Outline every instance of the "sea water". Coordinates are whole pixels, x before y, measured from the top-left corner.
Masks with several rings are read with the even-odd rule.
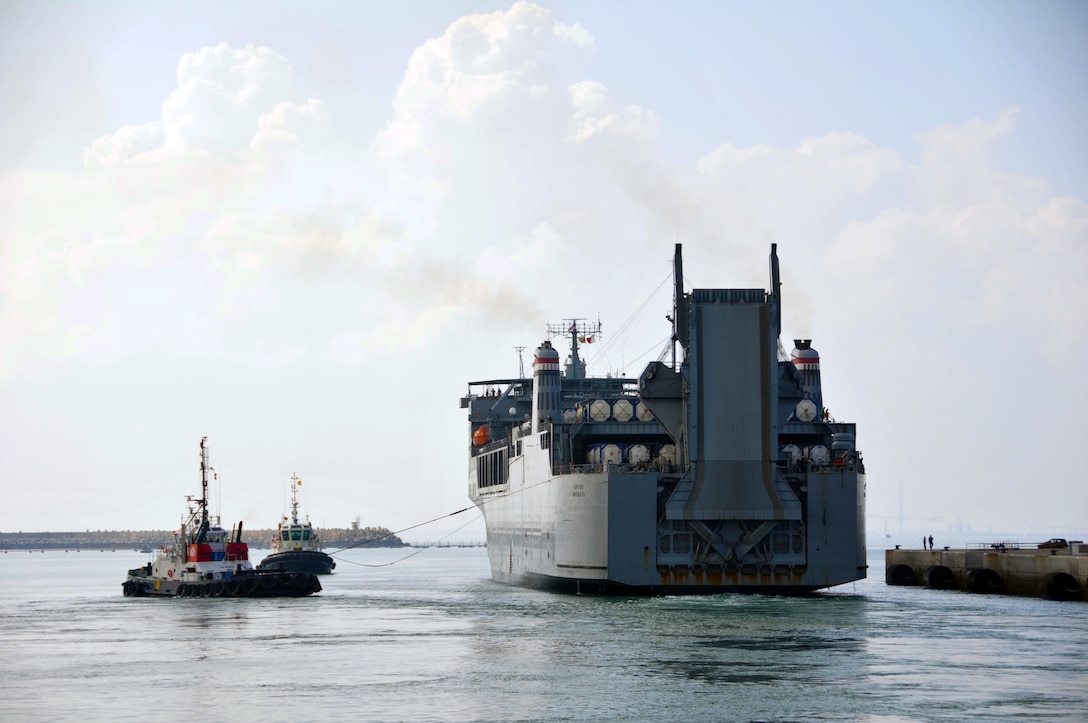
[[[318,596],[292,599],[129,599],[120,594],[125,572],[148,559],[138,552],[62,551],[0,553],[0,721],[200,720],[283,721],[832,721],[1088,720],[1088,604],[885,586],[882,550],[871,550],[869,579],[807,598],[725,595],[693,597],[609,598],[556,594],[510,587],[491,581],[485,548],[353,550],[337,554],[338,566]]]

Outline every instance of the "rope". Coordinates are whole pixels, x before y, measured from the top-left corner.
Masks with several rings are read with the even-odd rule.
[[[365,545],[377,542],[446,518],[474,509],[470,506],[402,529],[379,537],[364,541],[327,553],[330,556],[334,556],[341,552]],[[366,567],[382,567],[394,564],[410,558],[419,553],[450,537],[481,517],[481,513],[434,543],[427,545],[404,557],[387,563],[377,564],[371,564],[359,563],[339,557],[335,558],[348,563]],[[497,500],[527,491],[541,485],[553,481],[554,477],[550,477],[516,491],[501,494],[481,501],[478,505],[482,506]]]
[[[364,545],[371,544],[400,534],[445,518],[457,515],[472,509],[472,507],[467,507],[456,511],[402,529],[397,531],[386,534],[376,538],[365,540],[355,544],[325,554],[331,555]]]
[[[384,563],[376,564],[367,564],[341,558],[336,558],[340,561],[363,567],[374,568],[378,568],[393,565],[408,559],[440,543],[454,534],[480,518],[483,514],[480,514],[470,520],[460,527],[452,531],[444,537],[436,541],[424,546],[401,558]],[[458,514],[466,510],[461,510],[453,514]]]

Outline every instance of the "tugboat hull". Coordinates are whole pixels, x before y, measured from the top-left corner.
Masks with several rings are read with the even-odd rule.
[[[323,552],[310,550],[298,550],[275,553],[265,557],[257,567],[258,570],[304,573],[323,575],[332,574],[336,562],[327,554]]]
[[[323,588],[316,574],[303,572],[259,572],[237,575],[230,578],[189,582],[156,578],[140,574],[140,571],[131,571],[123,585],[123,595],[135,597],[169,597],[180,598],[229,597],[301,597],[320,592]]]

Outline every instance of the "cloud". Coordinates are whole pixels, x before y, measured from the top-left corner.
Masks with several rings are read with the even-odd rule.
[[[319,147],[326,120],[324,105],[320,100],[310,99],[303,106],[285,102],[277,103],[270,114],[261,115],[258,120],[259,129],[250,141],[249,147],[256,152],[265,154],[297,148],[312,149]]]
[[[946,324],[961,331],[1017,327],[1054,362],[1072,352],[1068,330],[1088,325],[1083,305],[1067,305],[1072,300],[1088,298],[1080,279],[1088,259],[1085,205],[1078,199],[1052,197],[1037,179],[1019,177],[993,167],[993,144],[1013,130],[1016,109],[1009,109],[993,121],[974,120],[916,136],[922,147],[922,163],[906,168],[905,183],[899,196],[882,199],[886,207],[867,217],[850,219],[829,245],[824,264],[829,277],[843,283],[852,276],[882,279],[883,292],[862,285],[860,292],[890,304],[910,303],[914,308],[930,307],[936,324]],[[860,301],[859,294],[850,293],[851,299]]]
[[[445,142],[449,136],[463,129],[471,135],[488,134],[499,144],[504,138],[521,137],[521,129],[527,125],[530,132],[544,125],[564,122],[565,99],[559,97],[576,64],[569,52],[576,56],[593,46],[592,36],[581,27],[559,24],[545,8],[519,1],[508,10],[463,17],[451,24],[442,36],[427,41],[413,53],[393,102],[394,117],[372,143],[372,153],[380,160],[408,159],[412,154],[427,154],[428,164],[441,166],[450,150]]]
[[[222,43],[182,56],[177,67],[177,87],[162,104],[162,117],[147,123],[125,126],[113,134],[96,139],[83,154],[87,167],[167,161],[186,154],[231,154],[254,144],[267,146],[278,133],[280,140],[294,136],[284,129],[290,116],[319,115],[320,107],[313,99],[303,106],[293,106],[284,100],[290,95],[291,69],[286,59],[269,48],[250,45],[238,50]]]
[[[573,84],[569,89],[573,111],[573,119],[576,127],[570,138],[579,143],[584,143],[609,131],[611,137],[616,138],[629,148],[631,142],[643,139],[655,139],[658,134],[658,121],[656,115],[634,104],[629,105],[618,111],[613,109],[605,87],[602,83],[588,80]]]

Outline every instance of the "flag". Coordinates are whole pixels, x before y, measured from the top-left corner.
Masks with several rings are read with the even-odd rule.
[[[573,334],[576,332],[577,328],[576,326],[576,322],[572,322],[572,323],[568,330],[569,333]]]
[[[301,486],[302,482],[303,481],[299,479],[298,481],[297,479],[297,485]]]
[[[586,343],[593,343],[593,337],[591,336],[587,336],[585,339]]]

